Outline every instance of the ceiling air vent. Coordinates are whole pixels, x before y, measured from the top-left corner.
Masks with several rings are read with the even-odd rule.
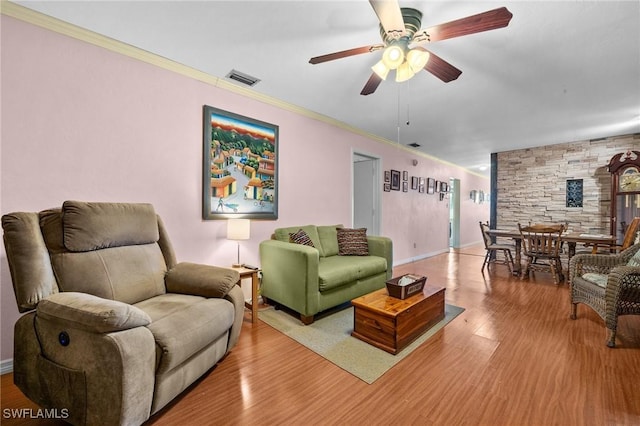
[[[420,144],[414,142],[412,143],[406,144],[409,146],[413,148],[417,148],[421,146]]]
[[[226,78],[252,87],[260,81],[260,79],[254,77],[244,73],[238,71],[233,69],[224,77]]]

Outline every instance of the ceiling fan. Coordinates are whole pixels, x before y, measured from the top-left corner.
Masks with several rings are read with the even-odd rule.
[[[345,50],[311,58],[308,62],[316,64],[384,49],[382,59],[372,67],[373,72],[362,90],[361,95],[373,94],[381,82],[385,80],[390,71],[396,69],[396,82],[407,81],[423,68],[446,83],[457,79],[462,71],[421,46],[423,44],[506,27],[512,18],[511,12],[505,7],[488,11],[424,29],[420,29],[422,16],[421,12],[412,8],[400,8],[396,0],[369,0],[380,22],[380,33],[384,43],[376,44]]]

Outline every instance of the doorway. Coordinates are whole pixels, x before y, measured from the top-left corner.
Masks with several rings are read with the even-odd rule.
[[[352,210],[353,224],[353,228],[366,228],[369,235],[380,235],[380,225],[381,221],[380,216],[380,188],[381,184],[380,173],[380,158],[367,154],[353,152],[353,163],[352,200],[353,204]]]
[[[449,246],[453,248],[460,248],[460,179],[450,179],[449,185],[450,191],[449,198]]]

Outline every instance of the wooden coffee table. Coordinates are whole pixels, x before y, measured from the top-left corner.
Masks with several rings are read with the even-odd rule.
[[[389,296],[386,288],[381,289],[353,300],[351,302],[354,307],[354,329],[351,335],[357,338],[395,355],[435,324],[444,318],[444,298],[445,288],[432,286],[425,286],[424,291],[403,300]]]

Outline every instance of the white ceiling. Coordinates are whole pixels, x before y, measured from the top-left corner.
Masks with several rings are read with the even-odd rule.
[[[514,14],[509,27],[433,43],[426,47],[462,71],[461,77],[447,84],[424,71],[406,83],[398,84],[392,79],[382,82],[375,93],[366,97],[359,94],[382,52],[360,55],[316,65],[307,63],[310,57],[380,42],[377,17],[367,1],[20,1],[16,3],[173,60],[220,78],[234,69],[261,79],[253,90],[336,119],[370,133],[404,145],[413,142],[421,143],[420,151],[480,173],[480,166],[488,166],[493,152],[640,132],[640,3],[636,1],[400,1],[401,7],[413,7],[423,12],[422,28],[505,6]]]

